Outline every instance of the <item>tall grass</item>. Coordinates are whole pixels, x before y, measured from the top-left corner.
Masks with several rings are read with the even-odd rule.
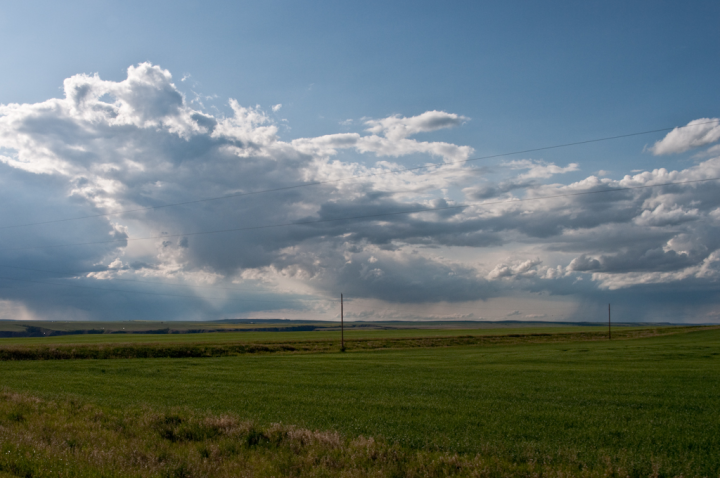
[[[608,458],[603,465],[590,468],[569,451],[553,458],[532,453],[509,460],[494,456],[491,449],[482,454],[464,455],[429,449],[412,450],[381,440],[363,437],[347,438],[334,431],[314,431],[283,424],[261,427],[232,415],[203,414],[182,409],[160,411],[147,408],[123,410],[103,408],[73,400],[45,401],[32,396],[5,391],[0,393],[0,477],[3,473],[21,477],[174,477],[178,478],[248,476],[264,477],[318,476],[436,477],[445,476],[492,477],[515,476],[638,476],[659,476],[659,468],[651,464],[641,471],[629,463]]]

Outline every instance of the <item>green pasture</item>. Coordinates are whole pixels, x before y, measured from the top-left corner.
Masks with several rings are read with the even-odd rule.
[[[560,462],[573,455],[589,465],[617,460],[649,473],[654,465],[670,474],[717,476],[720,471],[720,358],[720,330],[715,329],[642,339],[482,347],[457,347],[325,354],[244,356],[200,359],[156,359],[0,362],[0,384],[6,388],[49,398],[75,397],[109,407],[151,406],[155,408],[184,407],[216,413],[231,412],[263,424],[277,422],[324,430],[337,430],[349,436],[374,436],[414,448],[432,447],[454,451],[490,453],[515,460],[530,455]]]
[[[88,334],[40,337],[0,338],[0,347],[6,345],[97,344],[132,344],[136,343],[187,344],[250,342],[255,343],[264,342],[310,341],[339,340],[340,330],[327,331],[316,330],[303,332],[220,332],[180,334]],[[462,329],[397,329],[375,330],[351,329],[344,330],[346,340],[359,339],[405,338],[426,337],[449,337],[463,335],[471,335],[475,336],[492,335],[547,333],[603,332],[608,329],[603,326],[560,326],[556,327],[529,327],[480,329],[476,328]],[[626,327],[620,329],[624,331],[639,330],[647,327]]]

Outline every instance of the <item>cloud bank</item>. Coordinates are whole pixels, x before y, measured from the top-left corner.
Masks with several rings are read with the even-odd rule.
[[[0,316],[113,319],[206,319],[252,315],[334,317],[334,298],[342,292],[368,307],[354,312],[359,317],[395,316],[386,307],[414,307],[420,304],[445,304],[437,316],[467,316],[459,309],[517,297],[575,297],[579,301],[604,301],[608,293],[671,297],[682,305],[684,291],[693,291],[693,302],[707,314],[713,314],[720,268],[720,198],[718,180],[655,187],[646,186],[720,178],[720,157],[712,157],[685,169],[644,171],[618,179],[591,176],[564,185],[561,178],[582,168],[579,162],[562,165],[531,158],[502,162],[489,169],[462,162],[474,153],[470,146],[428,140],[435,130],[461,126],[471,119],[452,113],[431,110],[412,117],[397,115],[357,122],[363,130],[284,140],[270,113],[229,100],[230,115],[224,116],[193,108],[166,69],[147,63],[130,67],[125,81],[106,81],[95,75],[76,75],[64,81],[64,96],[38,103],[0,105],[0,238]],[[674,130],[650,149],[653,154],[670,154],[711,144],[720,138],[718,120],[701,119]],[[421,170],[408,171],[395,159],[416,154],[427,155],[432,164]],[[341,161],[342,151],[358,152],[365,161]],[[496,312],[500,319],[517,310],[517,306]],[[546,317],[532,311],[521,311],[522,316]],[[648,311],[635,319],[655,319]],[[394,214],[423,208],[435,211]],[[81,216],[86,219],[46,223]]]

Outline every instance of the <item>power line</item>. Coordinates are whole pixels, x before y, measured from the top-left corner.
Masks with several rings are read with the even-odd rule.
[[[332,222],[368,219],[426,212],[430,212],[468,208],[472,206],[484,206],[500,204],[542,200],[555,198],[607,193],[654,188],[675,185],[690,184],[720,180],[720,177],[694,180],[669,182],[659,184],[636,186],[570,193],[541,196],[529,198],[515,198],[499,201],[437,207],[419,208],[403,211],[375,214],[362,215],[328,219],[323,219],[266,225],[244,227],[176,234],[165,234],[158,236],[152,236],[140,238],[130,238],[88,242],[17,248],[6,248],[5,251],[57,248],[73,246],[109,244],[122,242],[163,239],[179,237],[184,237],[256,230],[294,226],[309,225]]]
[[[0,230],[66,222],[94,218],[116,216],[129,213],[173,207],[217,200],[227,199],[259,194],[291,190],[300,188],[337,183],[345,181],[362,179],[419,170],[448,165],[460,164],[512,155],[549,150],[607,141],[667,131],[674,130],[676,126],[651,130],[580,141],[497,154],[483,156],[456,161],[432,163],[425,165],[363,175],[357,175],[335,180],[323,181],[318,181],[289,186],[246,192],[237,193],[213,197],[167,204],[130,209],[113,213],[98,214],[21,224],[0,226]],[[715,121],[699,123],[692,126],[714,123]]]

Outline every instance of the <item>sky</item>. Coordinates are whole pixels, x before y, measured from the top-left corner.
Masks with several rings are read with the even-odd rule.
[[[626,322],[720,323],[720,62],[720,5],[716,2],[382,2],[0,1],[0,207],[0,319],[89,320],[202,320],[264,318],[337,320],[342,292],[347,320],[493,320],[604,321],[611,302],[615,321]]]

